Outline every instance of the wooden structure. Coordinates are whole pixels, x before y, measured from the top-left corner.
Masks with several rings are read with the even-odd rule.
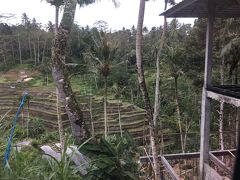
[[[163,166],[173,180],[180,180],[180,178],[176,173],[173,168],[170,164],[169,161],[172,160],[180,160],[195,159],[199,159],[201,153],[199,152],[196,152],[192,153],[188,153],[172,154],[168,154],[160,156],[159,157]],[[227,168],[225,164],[218,158],[221,157],[229,155],[229,156],[236,155],[237,151],[234,149],[230,150],[214,151],[210,151],[209,154],[209,158],[212,163],[220,168],[227,174],[230,179],[233,173],[231,169]],[[141,157],[140,158],[140,163],[143,164],[148,162],[151,160],[152,162],[152,157],[147,156],[143,156]],[[207,165],[207,171],[211,171],[211,173],[218,174],[214,172],[214,171],[211,167]]]
[[[209,141],[211,112],[210,99],[213,99],[219,101],[223,101],[230,104],[240,108],[240,88],[235,86],[212,86],[211,80],[212,68],[212,62],[213,40],[213,32],[214,18],[236,18],[240,17],[240,0],[185,0],[161,14],[168,18],[171,17],[177,18],[178,17],[196,17],[207,18],[206,44],[205,59],[205,65],[204,82],[202,94],[202,100],[201,123],[201,127],[200,156],[200,175],[203,180],[205,176],[205,164],[209,164],[208,163],[209,158],[215,159],[218,164],[222,166],[221,162],[214,158],[213,154],[209,154]]]
[[[216,157],[216,153],[210,151],[209,143],[210,129],[211,99],[212,99],[233,105],[240,108],[240,86],[213,86],[211,81],[212,73],[212,62],[213,40],[213,34],[214,18],[240,18],[240,0],[185,0],[167,10],[160,15],[170,18],[207,18],[206,44],[205,59],[205,64],[204,83],[202,93],[201,129],[200,152],[191,154],[172,155],[162,156],[161,158],[163,166],[166,168],[173,180],[174,179],[179,179],[173,169],[167,161],[171,157],[175,157],[179,156],[183,157],[200,156],[199,168],[200,172],[200,179],[215,179],[209,175],[214,173],[217,180],[219,177],[209,165],[209,161],[213,162],[216,165],[225,171],[230,177],[233,173],[231,169],[227,168],[225,164],[218,158]]]

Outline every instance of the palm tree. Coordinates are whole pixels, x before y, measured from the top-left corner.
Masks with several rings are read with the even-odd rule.
[[[170,76],[174,79],[174,90],[175,96],[176,112],[177,120],[179,128],[180,134],[181,143],[182,153],[184,153],[186,144],[184,140],[186,138],[184,138],[182,125],[181,118],[181,114],[179,102],[179,97],[178,82],[178,78],[184,73],[179,65],[180,62],[183,62],[182,53],[183,55],[183,49],[181,48],[181,44],[177,44],[170,47],[169,46],[166,48],[166,52],[165,54],[166,58],[165,60],[168,66]]]
[[[121,111],[120,107],[122,95],[126,87],[125,86],[123,87],[120,86],[116,83],[114,83],[113,87],[112,85],[112,89],[114,92],[115,99],[116,97],[118,100],[118,114],[119,126],[121,137],[123,137],[122,125],[121,120]]]
[[[74,17],[76,9],[77,4],[77,0],[66,0],[65,2],[66,6],[64,8],[63,16],[58,30],[53,43],[52,58],[52,72],[53,78],[57,86],[58,92],[60,97],[63,102],[70,121],[73,135],[77,141],[81,141],[89,135],[88,131],[85,126],[83,119],[83,114],[73,93],[64,62],[67,46],[67,42],[69,38],[72,25],[73,25]],[[85,1],[81,3],[89,4],[89,1]]]
[[[227,57],[226,61],[225,62],[227,65],[228,63],[230,67],[229,72],[229,77],[231,77],[232,76],[234,71],[235,71],[235,84],[238,84],[238,66],[240,59],[239,61],[240,51],[240,38],[235,38],[231,40],[230,41],[230,42],[224,46],[221,52],[221,57],[223,58]]]
[[[160,39],[159,47],[157,52],[156,65],[156,78],[155,91],[155,95],[154,108],[153,117],[154,125],[156,129],[157,132],[158,130],[158,121],[160,121],[159,123],[160,127],[161,141],[161,154],[163,151],[164,146],[163,143],[162,124],[162,120],[161,122],[159,118],[160,106],[160,59],[162,55],[162,52],[164,44],[165,39],[165,35],[167,28],[167,19],[168,18],[164,17],[163,31],[162,32]],[[175,1],[173,0],[165,0],[165,4],[164,9],[165,11],[167,8],[168,2],[170,5],[174,5],[175,3]]]
[[[105,133],[105,137],[107,137],[107,91],[108,87],[107,86],[108,76],[110,75],[112,68],[113,68],[117,66],[122,63],[120,63],[114,64],[114,58],[117,49],[115,44],[112,44],[109,40],[107,36],[107,34],[102,31],[100,32],[96,31],[93,35],[94,46],[92,47],[91,48],[90,52],[86,54],[90,56],[94,61],[93,63],[97,71],[104,79],[104,115]]]
[[[55,6],[55,34],[57,34],[59,21],[59,13],[60,5],[61,7],[64,3],[64,0],[47,0],[47,2],[54,6]]]
[[[63,102],[70,121],[73,135],[78,142],[86,138],[89,134],[87,129],[83,120],[83,115],[78,103],[73,92],[68,76],[67,70],[64,62],[66,54],[67,47],[67,43],[69,39],[72,26],[74,21],[74,17],[76,8],[78,2],[81,6],[90,4],[95,2],[95,0],[64,0],[65,6],[63,12],[63,16],[59,27],[53,43],[52,56],[52,75],[57,87],[59,95]]]
[[[152,150],[154,167],[155,179],[160,179],[160,168],[157,150],[156,145],[156,133],[153,118],[153,112],[146,85],[145,80],[143,67],[142,62],[142,36],[143,24],[145,8],[145,0],[140,0],[139,12],[138,19],[137,29],[136,38],[136,62],[138,78],[139,83],[144,103],[150,130],[150,138]]]
[[[225,64],[229,64],[230,67],[229,72],[229,77],[232,78],[234,70],[235,72],[235,77],[234,84],[238,85],[238,67],[240,60],[239,61],[240,51],[240,47],[239,49],[240,43],[240,38],[234,38],[222,48],[221,55],[220,55],[222,59],[221,68],[221,73],[220,71],[221,79],[221,85],[225,84],[224,83],[224,66]],[[224,109],[224,102],[222,101],[220,102],[219,119],[219,140],[221,149],[224,149],[223,123]],[[236,108],[237,117],[236,120],[236,145],[238,141],[239,123],[238,118],[239,120],[239,108]]]

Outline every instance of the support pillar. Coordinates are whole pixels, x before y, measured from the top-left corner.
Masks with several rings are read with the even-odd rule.
[[[211,115],[210,117],[211,112],[210,107],[210,100],[207,96],[207,89],[206,91],[207,86],[211,85],[212,62],[213,39],[214,10],[215,8],[213,3],[210,3],[213,1],[209,1],[209,11],[209,15],[207,23],[206,40],[205,64],[204,81],[204,82],[202,94],[202,98],[201,117],[201,125],[200,129],[201,133],[200,148],[200,180],[204,180],[205,175],[204,164],[208,163],[209,155],[209,145],[210,125],[210,121]]]

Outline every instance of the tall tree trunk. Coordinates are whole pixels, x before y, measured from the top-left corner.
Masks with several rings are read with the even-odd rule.
[[[93,119],[93,115],[92,102],[92,96],[90,96],[89,102],[90,100],[89,105],[90,117],[91,123],[92,131],[91,135],[92,133],[92,137],[96,136],[95,135],[95,132]]]
[[[238,63],[236,64],[235,73],[235,85],[238,85]]]
[[[3,41],[3,52],[2,56],[3,54],[4,65],[7,66],[6,57],[7,56],[6,53],[7,52],[6,43],[7,42]]]
[[[95,87],[97,90],[98,88],[98,87],[96,75],[94,75]]]
[[[132,88],[130,89],[131,93],[131,102],[133,105],[134,101],[134,97],[133,90]]]
[[[104,76],[104,120],[105,132],[104,136],[105,134],[105,139],[107,136],[108,129],[107,116],[107,78],[108,77]]]
[[[182,130],[181,117],[179,102],[178,91],[178,77],[174,77],[175,89],[175,96],[176,112],[177,118],[179,129],[180,135],[181,145],[182,153],[185,153],[184,142],[184,135]]]
[[[48,82],[49,76],[48,78],[49,75],[47,71],[46,80],[46,86],[48,86]]]
[[[12,54],[12,59],[15,63],[15,57],[14,52],[13,41],[11,41]]]
[[[144,103],[148,121],[149,122],[150,136],[151,145],[152,149],[153,159],[155,178],[155,179],[159,180],[160,178],[160,168],[156,144],[156,134],[153,119],[153,113],[146,85],[145,80],[143,67],[142,62],[142,32],[144,16],[145,8],[145,0],[140,0],[139,12],[138,19],[137,29],[136,38],[136,62],[138,77],[138,79]]]
[[[239,138],[239,127],[240,113],[239,107],[237,107],[236,121],[236,141],[235,139],[236,143],[236,147],[239,145],[237,144],[240,143],[239,141],[238,143]]]
[[[31,41],[30,37],[29,35],[28,39],[29,53],[29,57],[32,61],[32,54]]]
[[[121,117],[121,113],[120,104],[121,102],[119,98],[118,101],[118,115],[119,125],[121,137],[123,136],[122,128]]]
[[[18,41],[19,55],[19,61],[21,65],[22,63],[22,58],[21,45],[19,34],[18,32]]]
[[[58,30],[59,16],[59,6],[55,6],[55,36],[57,34]]]
[[[34,54],[34,61],[36,67],[37,64],[37,53],[36,49],[35,42],[33,42],[33,46]]]
[[[158,125],[157,120],[158,122],[160,120],[159,116],[160,112],[160,60],[162,53],[163,46],[164,44],[165,34],[167,26],[167,20],[165,16],[164,18],[164,22],[163,31],[161,35],[159,48],[157,53],[156,66],[156,77],[155,94],[154,110],[153,117],[154,124],[156,131],[157,133],[158,131]],[[160,127],[161,145],[161,155],[163,152],[163,139],[162,128],[162,124],[161,122],[159,123]],[[165,5],[164,10],[168,9],[167,8],[167,0],[165,0]]]
[[[39,66],[40,63],[40,35],[38,35],[37,44],[38,53],[37,56],[37,62]]]
[[[239,119],[240,113],[239,115],[240,111],[239,113],[239,107],[236,107],[236,146],[238,146],[239,141],[238,143],[239,135]],[[238,85],[238,63],[237,63],[235,71],[235,85]]]
[[[219,117],[219,145],[221,150],[224,150],[224,142],[223,131],[223,127],[224,111],[224,102],[222,99],[220,102]],[[220,84],[223,85],[224,83],[224,57],[223,57],[221,62],[220,73],[220,82],[221,80]]]
[[[165,35],[166,30],[167,26],[166,16],[165,18],[164,16],[164,25],[162,34],[160,40],[160,45],[157,53],[156,66],[156,77],[155,94],[154,110],[153,119],[156,130],[158,129],[157,126],[157,121],[159,118],[160,102],[160,61],[161,53],[163,48]],[[165,6],[164,10],[166,10],[167,6],[167,1],[165,1]]]
[[[67,42],[69,38],[70,34],[71,28],[73,24],[77,1],[75,0],[67,0],[65,3],[64,11],[63,15],[58,32],[54,39],[52,53],[52,72],[53,78],[56,84],[58,89],[59,95],[63,102],[70,121],[73,135],[78,142],[82,141],[89,134],[86,128],[85,124],[83,120],[83,115],[81,110],[79,106],[73,93],[65,66],[63,62],[66,56]]]
[[[46,49],[47,39],[45,39],[42,53],[42,58],[41,63],[43,64],[44,63],[45,53]]]
[[[57,104],[56,102],[57,109],[57,113],[58,125],[59,135],[61,148],[62,152],[63,152],[65,144],[64,130],[62,120],[61,114],[61,110],[60,106],[61,108],[59,101],[59,95],[57,87],[56,90],[56,96]]]

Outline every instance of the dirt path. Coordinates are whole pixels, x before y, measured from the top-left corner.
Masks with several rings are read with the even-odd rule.
[[[30,78],[31,78],[32,74],[32,72],[28,70],[22,69],[18,70],[10,70],[3,74],[2,73],[2,78],[8,82],[23,82],[25,79]]]

